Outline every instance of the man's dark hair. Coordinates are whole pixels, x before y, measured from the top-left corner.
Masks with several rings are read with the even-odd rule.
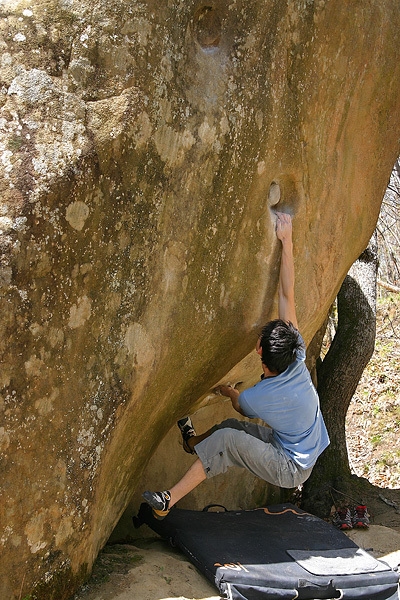
[[[260,336],[260,347],[262,351],[261,357],[263,363],[271,371],[279,374],[285,371],[287,367],[295,361],[297,354],[297,350],[303,347],[303,345],[299,331],[294,326],[291,322],[287,322],[280,319],[276,319],[266,324],[262,329]]]

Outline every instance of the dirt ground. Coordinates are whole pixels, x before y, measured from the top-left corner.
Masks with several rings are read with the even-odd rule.
[[[351,468],[358,476],[367,478],[373,484],[383,488],[400,488],[400,335],[400,295],[384,297],[378,301],[376,342],[374,354],[363,374],[349,407],[346,420],[346,435]]]

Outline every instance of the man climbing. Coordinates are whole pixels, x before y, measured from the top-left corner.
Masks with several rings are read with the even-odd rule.
[[[305,365],[305,346],[297,327],[294,292],[294,270],[291,217],[287,214],[277,213],[276,234],[282,245],[278,299],[278,319],[265,324],[257,341],[256,350],[261,358],[263,373],[260,382],[242,392],[228,385],[220,385],[217,391],[230,398],[233,408],[242,415],[249,418],[259,418],[269,426],[262,426],[242,420],[228,419],[197,436],[189,416],[178,421],[185,451],[197,455],[197,459],[181,480],[167,491],[153,492],[147,491],[142,495],[158,518],[165,517],[173,505],[206,479],[224,472],[233,465],[245,468],[265,481],[283,488],[294,488],[303,483],[309,476],[318,457],[329,444],[329,438],[320,409],[318,396]]]

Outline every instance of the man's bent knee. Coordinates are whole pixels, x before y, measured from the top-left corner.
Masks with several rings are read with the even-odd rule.
[[[229,418],[221,422],[220,424],[216,425],[216,430],[226,429],[226,428],[238,430],[242,430],[244,429],[243,422],[237,419],[233,418]]]

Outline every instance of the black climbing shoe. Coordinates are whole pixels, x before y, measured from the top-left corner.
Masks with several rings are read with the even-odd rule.
[[[149,491],[145,491],[142,496],[147,503],[152,507],[154,516],[158,519],[162,519],[168,515],[169,511],[169,504],[171,497],[169,491],[153,492]]]
[[[192,437],[197,436],[191,420],[189,416],[187,416],[177,422],[177,424],[181,432],[182,437],[183,441],[183,448],[187,453],[194,454],[194,450],[190,448],[188,444],[188,440]]]

